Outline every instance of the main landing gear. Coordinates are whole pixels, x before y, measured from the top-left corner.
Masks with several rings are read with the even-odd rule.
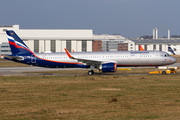
[[[88,75],[93,75],[94,73],[93,69],[92,71],[91,69],[89,72],[88,70]]]
[[[90,71],[88,71],[88,75],[93,75],[94,73],[93,68],[94,70],[94,66],[92,64],[90,67]]]

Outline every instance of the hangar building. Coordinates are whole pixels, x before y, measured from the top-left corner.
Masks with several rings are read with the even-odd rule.
[[[92,50],[93,30],[89,29],[45,29],[19,29],[19,25],[12,25],[8,26],[0,26],[0,40],[1,52],[0,54],[9,54],[9,52],[10,48],[7,48],[7,44],[8,42],[6,34],[6,30],[14,30],[18,35],[33,52],[41,53],[42,52],[64,52],[64,48],[69,49],[67,50],[72,51],[73,50],[77,52],[88,51],[92,51]]]

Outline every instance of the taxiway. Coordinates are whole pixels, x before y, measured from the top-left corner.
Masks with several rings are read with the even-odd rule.
[[[28,75],[76,75],[74,74],[44,74],[28,73],[29,72],[47,71],[53,71],[68,70],[86,70],[88,69],[74,68],[48,68],[38,67],[32,66],[30,67],[1,67],[0,70],[0,75],[3,76],[12,76],[10,75],[14,76],[21,75],[19,76],[23,75],[21,76]],[[167,66],[169,67],[180,67],[180,63],[176,63],[174,64]],[[100,74],[104,75],[108,75],[108,73],[97,73],[98,76]],[[155,68],[153,67],[136,67],[139,68]],[[122,75],[124,74],[119,74]]]

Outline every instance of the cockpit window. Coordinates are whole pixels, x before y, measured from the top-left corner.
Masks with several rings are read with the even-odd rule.
[[[169,57],[170,55],[168,53],[163,56],[165,57]]]

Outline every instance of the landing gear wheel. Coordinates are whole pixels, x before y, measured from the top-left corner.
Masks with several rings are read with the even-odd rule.
[[[94,73],[93,69],[92,71],[91,69],[89,72],[88,70],[88,75],[93,75]]]
[[[162,74],[165,75],[167,73],[164,71],[162,71]]]

